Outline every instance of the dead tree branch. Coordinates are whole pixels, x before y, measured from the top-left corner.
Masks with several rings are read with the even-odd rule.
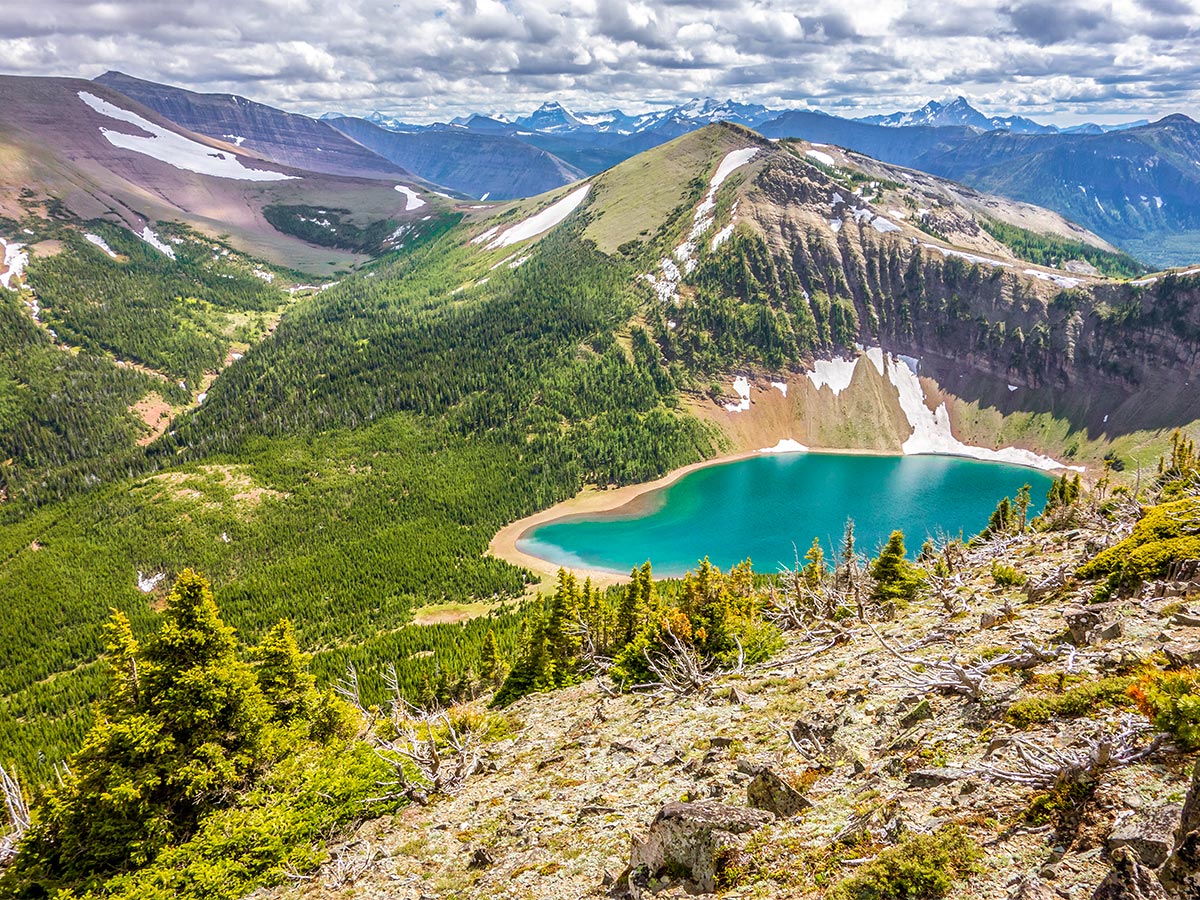
[[[1139,740],[1147,731],[1146,726],[1133,717],[1126,717],[1118,731],[1111,733],[1099,728],[1093,734],[1085,736],[1081,747],[1062,749],[1039,745],[1025,738],[1013,738],[1012,745],[1017,758],[1010,768],[987,765],[977,768],[974,773],[992,780],[1025,785],[1039,789],[1047,790],[1063,784],[1094,780],[1110,770],[1134,764],[1147,758],[1158,750],[1166,738],[1165,734],[1156,734],[1148,744],[1139,745]]]
[[[8,830],[0,839],[0,866],[5,866],[15,858],[18,844],[30,825],[30,815],[28,805],[15,772],[10,774],[4,767],[0,765],[0,792],[3,796],[6,813]]]
[[[376,717],[365,709],[360,696],[357,674],[352,666],[337,689],[369,722],[368,739],[376,755],[389,765],[396,777],[394,781],[381,782],[381,786],[394,789],[388,798],[399,794],[424,805],[432,794],[455,794],[480,767],[483,755],[477,737],[470,729],[457,726],[443,709],[424,710],[410,703],[403,697],[394,665],[390,665],[383,677],[389,692],[387,721],[377,724]],[[416,780],[410,779],[410,772],[415,772]]]

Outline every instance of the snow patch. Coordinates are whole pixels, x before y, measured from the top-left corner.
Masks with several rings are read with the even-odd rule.
[[[169,246],[160,240],[159,236],[147,225],[138,236],[145,242],[161,252],[172,260],[176,259],[174,250]]]
[[[204,175],[249,181],[270,181],[289,180],[297,177],[278,172],[247,168],[239,158],[195,141],[153,123],[132,112],[128,111],[85,91],[79,91],[78,96],[88,107],[105,117],[132,125],[146,134],[133,135],[100,127],[101,133],[113,146],[145,155],[180,169]]]
[[[1007,384],[1007,388],[1009,392],[1014,392],[1018,390],[1019,389],[1017,385]]]
[[[835,397],[848,387],[852,379],[857,363],[857,359],[849,360],[838,358],[827,360],[814,360],[814,370],[806,374],[817,390],[826,387],[831,389]]]
[[[786,398],[788,394],[788,386],[786,382],[773,381],[770,386],[778,390],[779,390],[783,397]]]
[[[901,230],[899,226],[887,219],[881,216],[876,216],[871,222],[872,227],[880,233],[897,232]]]
[[[930,243],[922,243],[921,247],[939,251],[946,257],[955,256],[963,259],[967,262],[995,267],[1010,267],[1009,263],[993,259],[946,248]]]
[[[877,370],[880,376],[884,376],[884,361],[882,348],[874,347],[866,350],[865,355]]]
[[[582,203],[590,189],[590,183],[584,185],[561,199],[543,211],[525,220],[510,227],[498,235],[487,244],[487,249],[491,250],[511,245],[540,235],[559,224]]]
[[[835,234],[840,232],[843,222],[839,219],[829,219],[829,225],[831,229]]]
[[[772,447],[759,449],[757,452],[763,454],[780,454],[802,452],[807,452],[809,448],[793,439],[780,439],[777,444]]]
[[[712,240],[710,249],[714,251],[732,236],[734,228],[734,222],[731,222],[716,233]]]
[[[406,203],[405,207],[405,211],[412,211],[420,208],[424,206],[425,202],[416,191],[409,187],[404,185],[396,184],[394,190],[404,195]]]
[[[96,246],[100,249],[112,259],[118,259],[118,255],[114,252],[103,238],[93,233],[84,233],[84,239]]]
[[[748,380],[743,376],[737,376],[734,381],[733,386],[734,390],[738,395],[740,400],[737,404],[729,403],[725,404],[725,409],[730,412],[738,412],[750,410],[750,388]]]
[[[914,433],[902,444],[902,452],[907,455],[932,454],[960,456],[988,461],[1008,463],[1046,470],[1064,468],[1082,471],[1080,467],[1067,467],[1048,457],[1014,447],[997,450],[966,445],[953,436],[947,407],[944,402],[932,411],[927,404],[924,390],[916,374],[904,359],[889,355],[888,377],[897,391],[900,405]]]
[[[1025,269],[1024,274],[1030,275],[1040,280],[1049,281],[1055,283],[1064,288],[1074,288],[1081,284],[1081,280],[1053,273],[1042,272],[1034,269]]]
[[[166,578],[166,573],[159,573],[145,577],[140,569],[137,573],[137,587],[144,593],[151,593],[156,587],[161,582]]]
[[[835,166],[835,160],[831,155],[820,150],[809,149],[805,152],[810,157],[827,166],[831,167]]]
[[[6,242],[0,238],[0,246],[4,247],[3,256],[3,261],[6,271],[0,275],[0,285],[9,289],[13,289],[12,282],[13,278],[22,276],[28,261],[28,254],[23,244],[16,242]]]

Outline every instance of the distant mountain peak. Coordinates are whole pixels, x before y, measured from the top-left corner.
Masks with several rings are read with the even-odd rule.
[[[1015,115],[989,117],[981,112],[964,96],[960,95],[946,102],[931,100],[919,109],[906,112],[901,111],[890,114],[862,117],[856,121],[888,127],[966,127],[985,131],[1000,130],[1018,133],[1048,133],[1057,131],[1056,127],[1043,125],[1027,118]]]

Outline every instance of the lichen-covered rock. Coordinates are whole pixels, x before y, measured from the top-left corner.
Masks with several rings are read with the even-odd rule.
[[[1172,804],[1136,814],[1113,831],[1108,840],[1110,851],[1122,847],[1128,847],[1136,853],[1142,863],[1151,868],[1157,868],[1163,864],[1174,847],[1177,829],[1183,808],[1181,804]]]
[[[764,767],[760,769],[747,786],[747,799],[750,807],[768,812],[780,818],[789,818],[811,808],[812,804],[797,790],[772,769]]]
[[[643,840],[633,839],[629,866],[619,882],[628,896],[638,900],[652,883],[666,874],[680,875],[690,880],[701,894],[715,891],[721,867],[743,849],[750,833],[773,820],[773,816],[765,811],[710,802],[689,803],[679,802],[664,805],[656,816]]]
[[[1096,889],[1092,896],[1092,900],[1171,900],[1153,871],[1141,863],[1136,854],[1129,848],[1123,846],[1112,853],[1112,869]]]

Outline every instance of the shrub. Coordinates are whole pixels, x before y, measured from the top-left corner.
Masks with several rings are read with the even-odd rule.
[[[1019,586],[1025,583],[1026,577],[1022,574],[1013,566],[998,562],[994,562],[992,566],[991,574],[996,585],[1001,587],[1008,586]]]
[[[1200,749],[1200,671],[1192,667],[1172,671],[1150,670],[1128,689],[1128,693],[1143,714],[1147,716],[1157,730],[1168,733],[1181,748],[1187,751]]]
[[[982,851],[978,844],[958,826],[947,826],[931,835],[912,835],[896,847],[883,851],[875,859],[861,867],[858,872],[840,883],[832,895],[840,900],[935,900],[948,894],[956,880],[978,870]]]
[[[1106,591],[1132,591],[1145,580],[1167,576],[1174,564],[1182,560],[1200,558],[1200,500],[1188,497],[1148,508],[1135,526],[1130,536],[1103,551],[1076,571],[1081,578],[1108,577]]]
[[[1004,717],[1009,723],[1022,728],[1048,721],[1052,718],[1075,718],[1086,715],[1098,708],[1128,705],[1131,701],[1128,692],[1133,679],[1127,676],[1113,676],[1066,690],[1057,695],[1031,697],[1011,704]]]

